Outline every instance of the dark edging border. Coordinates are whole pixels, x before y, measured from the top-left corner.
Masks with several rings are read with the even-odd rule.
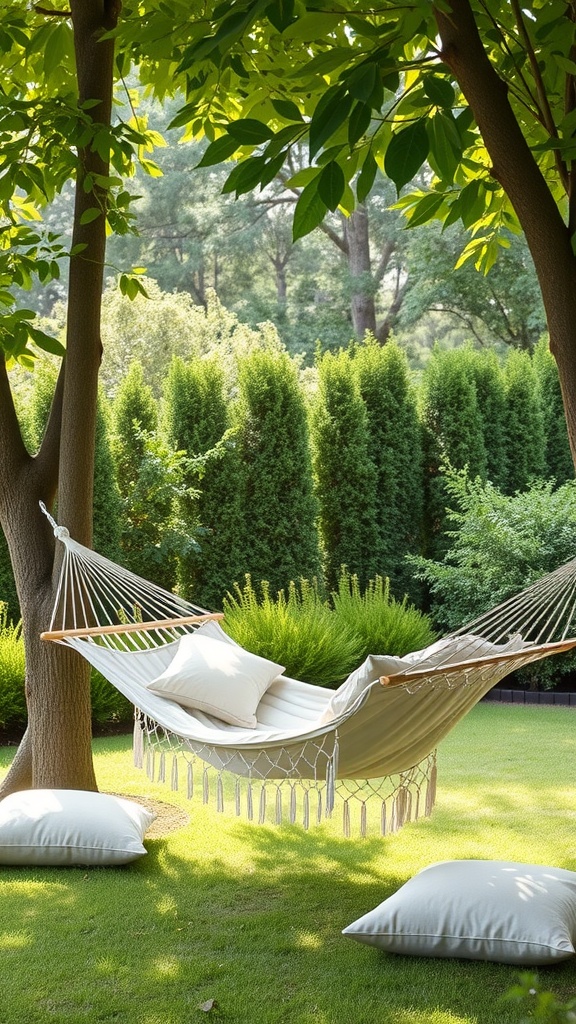
[[[492,702],[571,707],[576,709],[576,692],[531,691],[519,690],[511,690],[496,688],[487,693],[481,700]]]

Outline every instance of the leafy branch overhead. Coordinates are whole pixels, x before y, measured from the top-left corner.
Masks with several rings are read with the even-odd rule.
[[[347,215],[369,193],[379,169],[395,183],[399,194],[423,169],[426,185],[399,200],[411,226],[436,218],[447,225],[459,220],[474,234],[462,258],[472,257],[485,272],[493,263],[510,230],[518,230],[517,217],[499,181],[467,103],[450,67],[449,54],[439,51],[439,18],[452,7],[448,0],[432,5],[426,0],[415,0],[410,5],[388,0],[375,6],[367,0],[335,3],[324,0],[254,0],[217,4],[210,15],[191,20],[178,0],[167,0],[160,15],[151,1],[145,8],[142,24],[137,30],[129,17],[122,30],[135,60],[146,60],[144,39],[163,18],[179,28],[164,42],[164,56],[148,72],[160,96],[184,85],[187,99],[171,126],[185,128],[185,137],[206,137],[210,143],[200,165],[205,166],[236,159],[224,189],[237,195],[267,185],[288,162],[291,146],[307,140],[310,167],[294,217],[294,239],[311,231],[337,206]],[[504,84],[520,129],[557,203],[563,206],[571,192],[571,161],[576,155],[575,62],[573,10],[561,0],[501,3],[493,1],[474,6],[474,16],[488,59]]]
[[[26,8],[12,0],[0,10],[0,58],[4,84],[0,90],[0,302],[11,312],[10,283],[27,285],[33,273],[45,280],[58,276],[61,260],[75,257],[37,229],[31,233],[29,221],[82,168],[83,154],[94,152],[110,158],[110,175],[84,174],[81,185],[91,198],[82,223],[103,216],[116,234],[133,230],[132,194],[125,184],[138,160],[149,175],[160,173],[150,154],[163,140],[133,111],[129,85],[135,77],[161,101],[177,95],[183,101],[170,126],[185,137],[209,141],[199,166],[208,167],[234,160],[223,190],[236,196],[265,187],[277,177],[298,194],[293,223],[294,240],[320,225],[330,210],[350,214],[369,194],[379,173],[396,185],[398,205],[411,227],[436,219],[446,227],[459,220],[472,235],[461,257],[487,272],[523,220],[506,174],[477,125],[485,83],[494,88],[490,109],[504,124],[500,107],[510,106],[517,150],[520,141],[548,196],[572,235],[576,226],[576,192],[572,162],[576,157],[576,62],[574,6],[561,0],[498,1],[414,0],[408,5],[395,0],[244,0],[200,4],[186,0],[125,0],[114,35],[118,98],[112,128],[99,123],[92,101],[78,104],[71,23],[55,9]],[[447,26],[467,34],[479,78],[470,84],[455,60]],[[42,336],[26,340],[21,326],[11,342],[14,357],[32,358],[29,342],[43,346]],[[291,152],[305,145],[310,165],[294,174]],[[121,282],[128,295],[139,291],[138,275],[130,274]],[[12,328],[8,319],[0,330],[0,339],[7,338]]]

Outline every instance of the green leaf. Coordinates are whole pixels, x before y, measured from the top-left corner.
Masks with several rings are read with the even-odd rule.
[[[287,99],[274,99],[271,101],[273,107],[281,117],[291,121],[302,121],[303,119],[300,111],[295,102]]]
[[[237,140],[237,144],[258,145],[271,140],[275,133],[264,123],[252,118],[246,118],[231,122],[227,126],[227,131],[232,138]]]
[[[429,159],[434,169],[443,181],[452,182],[454,178],[461,154],[461,150],[457,150],[453,144],[454,138],[459,142],[458,132],[454,124],[451,125],[448,119],[443,113],[438,112],[426,122],[430,147]]]
[[[370,105],[359,101],[352,109],[349,119],[348,126],[348,139],[351,149],[355,144],[366,132],[369,127],[372,116],[372,110]]]
[[[318,179],[317,188],[319,196],[328,209],[332,211],[336,210],[343,195],[346,185],[345,177],[342,169],[336,161],[330,161],[323,169]]]
[[[416,204],[408,217],[408,223],[410,228],[418,226],[432,220],[444,202],[444,197],[442,193],[431,192],[426,195]]]
[[[379,68],[377,64],[372,62],[362,64],[358,67],[346,78],[346,82],[349,93],[356,99],[365,102],[369,100],[373,93],[376,86],[379,75]]]
[[[378,167],[375,159],[371,151],[368,151],[356,184],[356,194],[358,202],[362,203],[370,192],[374,182]]]
[[[386,152],[384,164],[385,173],[395,184],[398,192],[412,179],[425,161],[429,151],[429,144],[425,119],[421,118],[392,136]]]
[[[434,75],[429,75],[424,78],[423,83],[424,91],[429,98],[436,106],[452,110],[455,102],[455,92],[453,87],[447,79]]]
[[[311,160],[323,145],[341,126],[348,116],[353,100],[351,96],[344,93],[344,89],[340,86],[333,90],[328,90],[327,97],[330,93],[330,97],[326,102],[320,101],[315,110],[310,124],[309,135],[309,148]]]
[[[235,192],[237,196],[246,192],[250,191],[261,181],[261,177],[265,167],[265,156],[259,156],[247,159],[236,165],[226,180],[222,188],[222,193],[226,193]]]
[[[295,4],[294,0],[275,0],[265,9],[264,13],[272,25],[281,33],[291,25],[296,20],[295,11]]]
[[[277,175],[283,165],[287,155],[286,151],[282,151],[273,158],[267,161],[260,177],[260,183],[262,188],[271,182]]]
[[[196,166],[197,168],[216,165],[228,159],[238,148],[238,141],[229,135],[224,135],[213,142],[208,146],[202,158]]]
[[[42,350],[54,355],[61,357],[65,356],[65,348],[57,339],[39,330],[30,328],[30,335],[35,344]]]
[[[293,223],[293,242],[309,233],[322,222],[327,211],[327,207],[318,193],[318,178],[314,178],[304,189],[296,205]]]
[[[92,207],[84,211],[80,219],[80,224],[83,225],[89,224],[99,217],[102,213],[101,209],[96,207]]]

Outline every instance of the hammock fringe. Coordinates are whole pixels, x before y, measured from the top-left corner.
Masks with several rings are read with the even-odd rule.
[[[135,757],[146,770],[151,781],[166,783],[166,756],[172,755],[170,779],[171,789],[178,791],[180,777],[185,778],[186,795],[191,801],[197,796],[194,784],[195,768],[201,771],[201,799],[204,806],[214,803],[217,813],[231,813],[240,818],[244,814],[247,821],[260,825],[267,823],[281,826],[284,820],[284,793],[286,794],[287,822],[292,825],[299,824],[306,830],[332,819],[339,803],[342,809],[342,833],[348,838],[355,834],[364,838],[376,832],[384,836],[395,833],[403,824],[421,817],[419,807],[424,806],[424,816],[428,817],[432,812],[435,797],[436,751],[408,772],[378,780],[336,780],[334,760],[337,756],[337,747],[325,770],[316,778],[279,780],[238,776],[226,770],[225,766],[215,767],[184,747],[178,737],[167,733],[139,712],[136,717],[134,733]],[[181,759],[185,767],[184,776],[180,770]]]

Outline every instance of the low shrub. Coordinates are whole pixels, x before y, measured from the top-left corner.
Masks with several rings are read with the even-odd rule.
[[[285,665],[287,676],[320,685],[336,685],[344,679],[361,660],[362,645],[359,635],[340,623],[327,603],[320,595],[317,584],[303,579],[297,585],[291,581],[287,592],[280,590],[275,599],[270,593],[269,583],[262,581],[258,595],[248,574],[242,589],[236,584],[235,595],[229,592],[224,600],[224,627],[231,637],[244,647],[254,653]]]
[[[8,620],[6,605],[0,605],[0,727],[15,726],[19,727],[25,725],[27,717],[24,683],[25,683],[25,667],[24,646],[20,623],[14,624]]]
[[[27,711],[25,695],[25,655],[20,623],[14,624],[8,620],[7,607],[0,604],[0,728],[20,730],[25,727],[27,720]],[[131,720],[133,712],[132,704],[99,673],[92,669],[91,679],[92,721],[99,726],[112,723],[127,723]]]
[[[358,576],[349,573],[343,566],[337,590],[331,594],[335,616],[342,629],[349,629],[362,639],[362,658],[371,653],[390,654],[400,657],[410,652],[421,649],[434,641],[437,635],[433,630],[431,620],[416,608],[408,603],[406,598],[400,602],[391,596],[389,580],[378,576],[368,582],[363,593],[360,587]]]
[[[303,579],[273,597],[266,581],[261,584],[261,594],[257,593],[248,575],[243,588],[237,587],[234,595],[229,593],[224,602],[225,630],[241,645],[255,653],[286,665],[286,675],[319,685],[336,686],[371,653],[392,653],[399,656],[426,645],[436,638],[429,619],[404,601],[400,603],[390,596],[388,581],[376,576],[362,591],[357,577],[342,569],[338,591],[331,595],[332,605],[322,596],[316,583]]]
[[[446,631],[460,628],[484,612],[517,594],[540,578],[573,558],[576,550],[576,481],[571,481],[556,489],[553,482],[537,481],[526,491],[507,496],[491,484],[469,479],[467,473],[447,470],[445,474],[446,484],[452,507],[448,514],[453,528],[450,534],[450,547],[442,561],[413,557],[409,560],[419,575],[428,584],[431,596],[431,612],[435,625]],[[531,665],[518,674],[518,680],[535,688],[553,688],[561,675],[573,672],[576,666],[576,656],[568,654]]]

